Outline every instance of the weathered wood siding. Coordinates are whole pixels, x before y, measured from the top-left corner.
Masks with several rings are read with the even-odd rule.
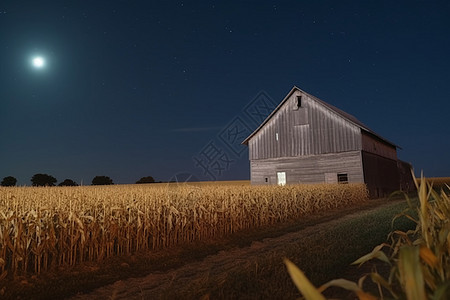
[[[397,160],[397,154],[396,147],[388,144],[377,137],[367,132],[362,131],[362,150],[366,152],[374,154],[394,160]]]
[[[361,183],[364,182],[361,153],[360,151],[345,152],[319,155],[282,158],[277,158],[251,161],[251,184],[277,184],[277,172],[286,172],[286,184],[305,183],[325,183],[327,177],[329,182],[337,182],[337,174],[347,174],[349,182]],[[331,181],[334,177],[336,181]]]
[[[306,94],[296,90],[279,110],[271,118],[249,141],[249,157],[251,161],[255,160],[285,157],[292,157],[305,156],[361,150],[361,131],[359,127],[346,120],[327,107],[311,98]],[[297,108],[296,103],[297,96],[302,96],[301,101],[301,107]]]
[[[399,160],[397,162],[399,173],[400,188],[402,191],[409,192],[415,189],[415,186],[412,175],[412,165],[409,163]]]
[[[362,151],[362,158],[364,173],[364,179],[370,194],[372,198],[382,197],[386,196],[395,191],[400,189],[400,176],[396,160],[389,159],[375,154]]]

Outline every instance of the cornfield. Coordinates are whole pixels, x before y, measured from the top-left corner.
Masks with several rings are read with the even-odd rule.
[[[430,178],[426,178],[426,181],[430,184],[432,185],[430,186],[436,190],[444,189],[442,190],[446,191],[449,191],[448,185],[449,187],[450,183],[450,177],[432,177]],[[418,178],[416,179],[418,184],[421,184],[421,180],[422,179]]]
[[[38,274],[46,270],[61,266],[69,266],[88,261],[100,261],[105,258],[117,255],[128,255],[141,251],[150,251],[201,240],[216,239],[226,236],[238,231],[294,220],[315,212],[362,202],[367,199],[367,192],[364,184],[328,185],[258,186],[232,185],[206,185],[153,184],[148,185],[69,187],[0,187],[0,280],[9,275]]]

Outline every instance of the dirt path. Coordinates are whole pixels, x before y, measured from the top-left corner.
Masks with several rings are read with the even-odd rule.
[[[372,207],[347,215],[339,217],[333,220],[324,222],[310,226],[298,231],[285,234],[275,238],[267,238],[257,242],[253,242],[250,246],[223,251],[216,254],[208,256],[201,260],[187,264],[178,268],[161,272],[157,272],[151,273],[144,277],[138,278],[132,278],[118,281],[113,284],[99,288],[90,293],[76,296],[69,298],[74,300],[89,299],[159,299],[164,298],[168,291],[180,291],[182,296],[183,289],[202,289],[203,284],[211,280],[219,284],[225,280],[224,275],[242,268],[257,265],[256,260],[258,256],[276,252],[284,247],[288,244],[297,242],[303,238],[316,234],[347,219],[350,219],[373,208]]]

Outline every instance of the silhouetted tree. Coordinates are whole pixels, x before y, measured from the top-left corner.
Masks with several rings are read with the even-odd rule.
[[[112,185],[114,184],[113,181],[110,177],[106,176],[95,176],[92,181],[92,185]]]
[[[32,179],[31,177],[32,186],[54,186],[57,181],[57,179],[50,175],[46,174],[42,174],[38,173],[38,174],[33,175]]]
[[[151,176],[146,176],[148,177],[143,177],[136,182],[136,184],[154,183],[155,183],[155,179]]]
[[[65,179],[64,181],[58,184],[58,186],[78,186],[78,184],[74,181],[70,179]]]
[[[4,177],[1,183],[1,186],[15,186],[17,182],[17,179],[11,176],[6,176],[8,177]]]

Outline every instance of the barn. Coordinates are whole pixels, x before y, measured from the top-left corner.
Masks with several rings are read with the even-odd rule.
[[[413,186],[410,171],[411,165],[397,159],[397,145],[374,132],[353,116],[309,94],[294,86],[284,99],[253,133],[248,136],[242,143],[249,148],[251,184],[272,184],[319,183],[366,183],[371,197],[378,197],[385,196],[395,190],[406,189]]]

